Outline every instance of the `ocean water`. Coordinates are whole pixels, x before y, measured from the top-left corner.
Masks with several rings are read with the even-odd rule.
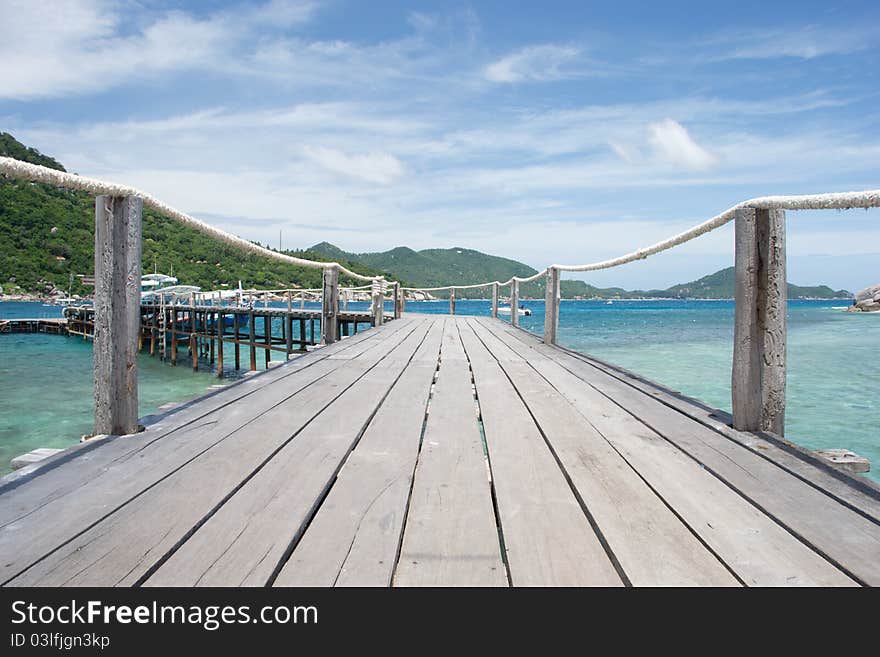
[[[848,448],[870,459],[875,468],[868,476],[880,481],[880,426],[875,419],[880,392],[880,366],[874,354],[880,339],[880,314],[845,313],[847,301],[790,301],[788,309],[788,367],[786,437],[808,448]],[[565,301],[561,302],[559,340],[565,346],[606,360],[729,412],[734,302],[724,301]],[[9,459],[36,447],[63,447],[73,444],[92,427],[92,345],[74,337],[20,334],[0,336],[0,472],[8,471]],[[208,370],[194,374],[186,365],[173,368],[147,356],[140,357],[140,415],[152,413],[162,404],[196,397],[218,381]],[[60,316],[60,308],[34,304],[0,303],[0,317]],[[540,335],[543,331],[543,301],[522,301],[534,314],[519,319],[522,327]],[[489,301],[457,300],[457,314],[490,315]],[[408,312],[448,313],[448,301],[406,303]],[[349,303],[349,309],[367,309],[367,303]],[[224,358],[228,368],[232,354],[228,350]],[[258,352],[258,364],[262,367],[263,355]]]

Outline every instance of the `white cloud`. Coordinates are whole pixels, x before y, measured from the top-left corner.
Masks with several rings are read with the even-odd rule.
[[[650,135],[649,140],[658,155],[671,163],[681,165],[693,170],[706,170],[717,161],[715,156],[695,142],[684,127],[669,117],[660,122],[650,124],[649,129]]]
[[[304,151],[305,155],[318,164],[331,171],[353,178],[383,185],[391,184],[405,174],[405,167],[397,158],[388,153],[376,152],[360,155],[350,155],[333,148],[305,146]]]
[[[131,14],[129,5],[109,0],[57,0],[49,10],[45,4],[28,0],[4,0],[0,25],[0,98],[23,100],[81,94],[109,89],[123,82],[147,79],[161,73],[195,70],[218,70],[235,67],[234,46],[243,41],[248,34],[268,24],[274,27],[288,27],[307,20],[313,11],[313,3],[273,1],[255,7],[245,6],[235,11],[220,12],[201,18],[177,10],[139,21]]]
[[[855,25],[842,29],[838,27],[826,25],[818,26],[809,25],[795,26],[771,30],[762,29],[723,35],[704,42],[704,45],[715,46],[721,51],[712,59],[762,59],[793,58],[807,60],[830,55],[844,55],[864,50],[876,46],[880,37],[880,30],[870,22],[866,25]]]
[[[509,83],[524,81],[532,81],[555,80],[570,76],[572,72],[563,70],[563,66],[571,62],[582,52],[575,47],[554,45],[540,45],[527,47],[506,56],[487,66],[484,72],[486,78],[492,82]]]

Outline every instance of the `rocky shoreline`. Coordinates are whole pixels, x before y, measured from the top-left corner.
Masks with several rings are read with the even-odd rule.
[[[847,309],[851,312],[880,312],[880,282],[861,290],[854,295],[854,304]]]

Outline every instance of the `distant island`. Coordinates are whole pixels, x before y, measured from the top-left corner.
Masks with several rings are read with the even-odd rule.
[[[391,273],[395,278],[410,281],[411,285],[421,287],[445,286],[454,281],[463,285],[495,280],[505,281],[512,276],[527,277],[537,273],[535,269],[523,263],[465,248],[433,249],[418,251],[405,247],[399,247],[380,253],[350,253],[326,241],[309,247],[308,252],[321,254],[329,258],[344,260]],[[599,288],[579,280],[562,280],[562,297],[572,299],[654,299],[663,298],[686,299],[727,299],[735,296],[735,274],[732,266],[690,282],[675,285],[665,289],[629,290],[617,287]],[[848,290],[834,290],[827,286],[800,286],[788,283],[788,296],[792,299],[850,299],[852,295]],[[522,297],[544,297],[544,286],[542,280],[521,286]],[[486,297],[486,290],[460,290],[456,296],[474,298]],[[441,293],[436,294],[442,298],[448,295]]]
[[[90,195],[43,185],[10,180],[0,177],[0,294],[15,298],[42,298],[66,292],[71,284],[73,294],[88,295],[93,291],[82,281],[93,273],[94,251],[94,200]],[[182,282],[208,289],[235,287],[240,279],[246,287],[278,289],[288,287],[319,287],[321,273],[256,256],[212,238],[150,210],[144,210],[143,264],[147,271],[173,272]],[[403,246],[379,253],[349,253],[326,241],[306,249],[283,252],[315,260],[334,261],[367,275],[383,275],[410,287],[438,287],[454,282],[462,285],[534,275],[537,270],[523,263],[465,248],[414,250]],[[732,267],[691,282],[660,290],[626,290],[622,288],[599,288],[578,280],[562,280],[562,296],[571,299],[697,298],[702,300],[734,297],[734,272]],[[0,154],[64,171],[60,162],[18,142],[11,134],[0,132]],[[833,290],[826,286],[804,287],[789,284],[789,298],[852,298],[847,290]],[[543,298],[545,283],[541,280],[521,286],[522,298]],[[459,298],[486,298],[488,290],[458,290]],[[448,294],[435,293],[440,299]]]

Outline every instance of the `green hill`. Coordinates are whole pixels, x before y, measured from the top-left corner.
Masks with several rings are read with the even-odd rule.
[[[45,293],[54,286],[66,291],[71,274],[92,274],[94,270],[94,198],[90,195],[45,185],[16,181],[0,176],[0,282],[6,293]],[[151,273],[155,266],[162,273],[173,271],[182,283],[196,285],[206,289],[237,286],[240,279],[245,287],[269,288],[299,287],[320,287],[321,270],[301,268],[247,253],[182,225],[149,209],[145,209],[143,231],[143,267]],[[57,161],[21,144],[7,133],[0,133],[0,154],[64,171],[64,167]],[[367,275],[383,273],[362,264],[342,260],[342,264]],[[290,254],[317,260],[338,259],[303,251],[284,251]],[[92,292],[75,278],[73,293],[87,294]]]
[[[733,298],[735,294],[735,267],[729,267],[691,282],[673,286],[663,291],[650,291],[646,295],[679,298],[695,298],[704,299]],[[798,286],[788,282],[787,291],[789,299],[820,298],[851,298],[851,293],[845,290],[833,290],[827,286]]]
[[[415,287],[435,287],[455,282],[463,285],[495,280],[504,281],[513,276],[527,277],[535,274],[536,270],[522,263],[464,248],[413,250],[407,247],[399,247],[381,253],[350,253],[326,241],[310,247],[310,251],[331,258],[341,258],[388,272],[394,277],[411,281]],[[673,286],[664,290],[637,290],[629,291],[619,287],[599,288],[578,280],[562,280],[562,295],[566,298],[692,298],[709,299],[734,298],[734,268],[730,267],[691,282]],[[847,290],[835,291],[826,286],[804,287],[788,284],[789,298],[848,298],[852,296]],[[543,280],[521,286],[522,297],[544,297]],[[457,291],[457,297],[484,298],[489,294],[487,289]],[[446,297],[446,293],[434,293],[439,297]]]

